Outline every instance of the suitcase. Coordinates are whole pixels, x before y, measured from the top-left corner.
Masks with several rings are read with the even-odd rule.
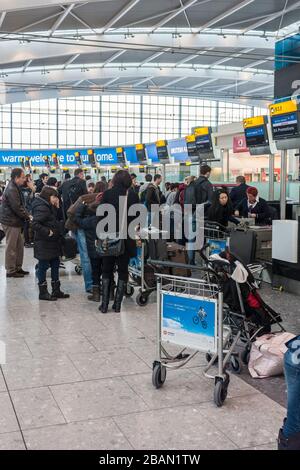
[[[235,256],[243,263],[247,265],[253,263],[255,259],[256,245],[256,232],[251,230],[243,231],[245,230],[236,230],[231,233],[229,245],[229,249],[231,253]]]
[[[185,264],[189,264],[187,252],[183,246],[179,244],[174,242],[171,242],[167,244],[167,246],[168,260],[171,262]],[[189,269],[181,268],[171,268],[171,274],[177,276],[185,277],[189,277],[191,276],[191,272]]]

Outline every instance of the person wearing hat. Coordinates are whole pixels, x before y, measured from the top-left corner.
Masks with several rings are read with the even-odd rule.
[[[268,205],[266,201],[258,196],[258,190],[254,187],[248,187],[246,193],[246,197],[238,205],[235,211],[235,216],[239,217],[248,218],[255,218],[255,225],[266,225],[270,224],[271,213]]]

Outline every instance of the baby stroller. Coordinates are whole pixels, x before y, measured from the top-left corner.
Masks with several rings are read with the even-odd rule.
[[[215,271],[221,276],[223,281],[224,303],[224,323],[231,327],[234,335],[241,331],[240,339],[244,347],[241,354],[241,358],[244,364],[248,364],[249,360],[251,345],[258,337],[264,334],[270,333],[273,325],[277,325],[281,331],[286,331],[281,324],[282,320],[280,314],[272,309],[262,298],[258,291],[258,287],[252,273],[247,266],[240,261],[235,255],[227,250],[217,255],[213,255],[207,258],[202,251],[206,248],[204,246],[201,251],[201,255],[206,265]]]

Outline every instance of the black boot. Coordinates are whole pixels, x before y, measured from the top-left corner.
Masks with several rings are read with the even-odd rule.
[[[103,280],[102,278],[102,302],[100,306],[99,305],[99,310],[103,313],[107,313],[108,309],[109,302],[110,298],[110,291],[111,279],[104,278]]]
[[[90,301],[98,302],[99,304],[100,300],[100,286],[92,286],[92,294],[87,297]]]
[[[283,435],[283,433],[282,429],[280,429],[278,439],[278,450],[300,450],[300,432],[294,434],[287,438]]]
[[[46,282],[39,284],[39,300],[54,301],[58,300],[57,299],[55,296],[51,295],[48,291],[47,282]]]
[[[52,296],[56,297],[58,299],[65,299],[70,297],[70,295],[68,294],[63,293],[60,289],[60,281],[53,281],[51,282],[52,288]]]
[[[121,309],[121,306],[124,295],[125,289],[127,282],[126,282],[122,280],[118,280],[117,288],[115,294],[114,305],[113,303],[112,309],[117,313],[119,313]]]

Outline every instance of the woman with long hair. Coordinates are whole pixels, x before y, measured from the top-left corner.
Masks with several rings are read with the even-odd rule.
[[[216,222],[222,226],[227,227],[229,222],[237,223],[237,220],[233,216],[233,208],[228,194],[226,190],[222,189],[214,192],[211,205],[208,210],[208,221]]]
[[[113,278],[113,274],[116,266],[118,271],[118,279],[114,302],[112,308],[115,312],[120,312],[122,302],[126,285],[128,281],[128,267],[130,258],[136,256],[136,243],[135,239],[130,239],[128,232],[128,225],[134,220],[134,216],[128,216],[128,209],[134,204],[139,204],[139,199],[138,194],[134,191],[130,189],[132,184],[131,175],[125,170],[118,170],[115,174],[112,180],[112,187],[104,192],[101,202],[101,204],[110,204],[115,208],[116,222],[116,232],[122,229],[119,225],[119,215],[121,208],[121,201],[127,196],[127,207],[125,207],[127,214],[127,237],[124,241],[125,247],[124,253],[117,257],[113,256],[107,256],[103,257],[102,276],[102,303],[99,308],[102,313],[107,313],[108,309],[110,294],[110,288]]]

